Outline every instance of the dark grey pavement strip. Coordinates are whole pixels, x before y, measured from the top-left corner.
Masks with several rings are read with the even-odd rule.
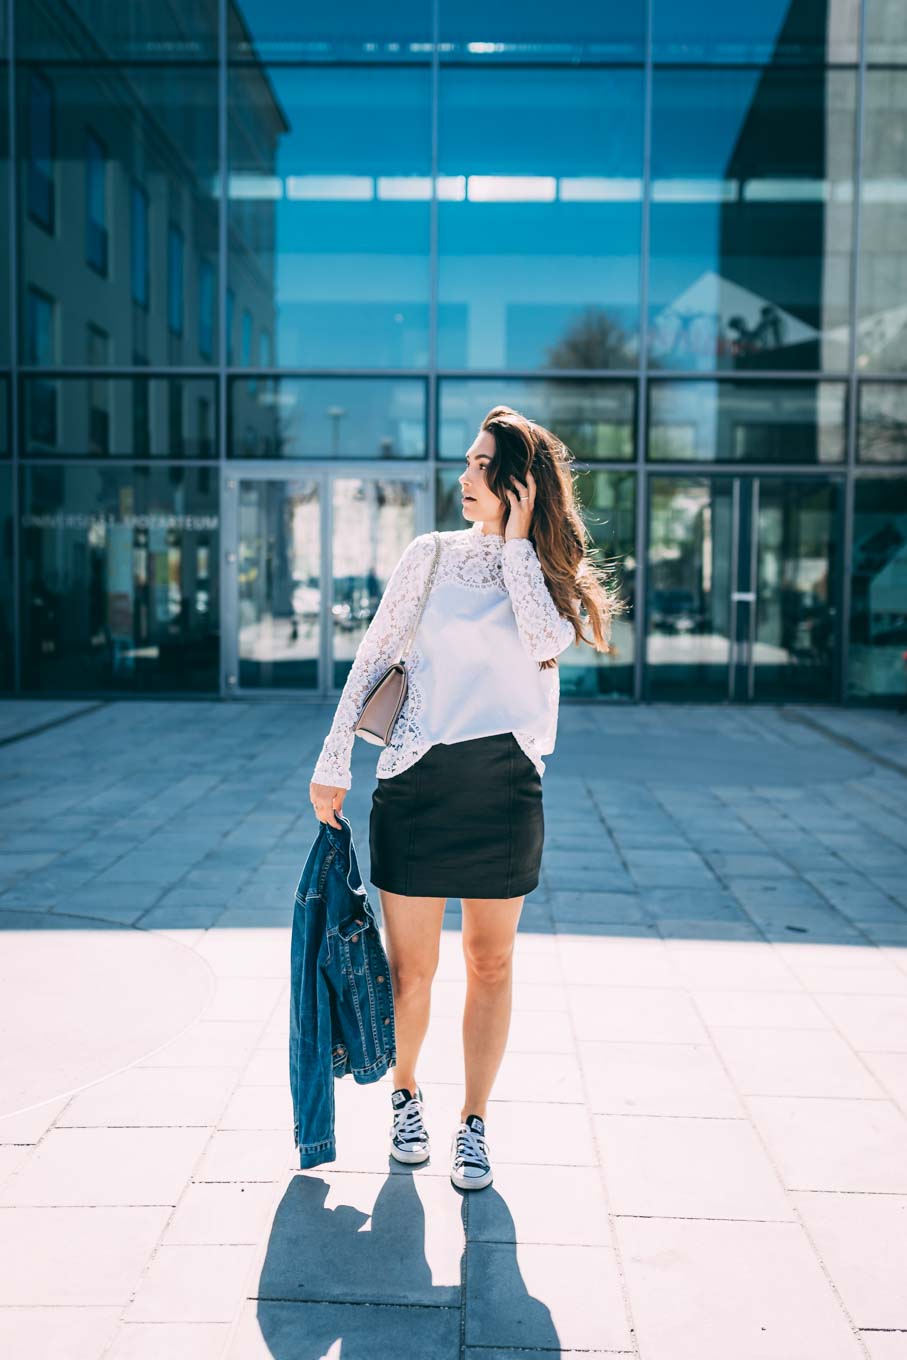
[[[86,702],[46,701],[27,701],[5,700],[0,702],[0,747],[24,740],[107,707],[108,700]]]

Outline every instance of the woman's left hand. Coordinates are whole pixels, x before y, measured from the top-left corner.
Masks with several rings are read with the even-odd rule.
[[[513,477],[512,482],[515,490],[506,490],[510,511],[504,533],[505,542],[515,538],[528,538],[536,494],[536,482],[531,472],[527,471],[525,485]]]

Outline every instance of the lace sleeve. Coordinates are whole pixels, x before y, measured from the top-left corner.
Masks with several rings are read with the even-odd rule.
[[[401,555],[389,579],[376,612],[359,644],[336,708],[333,720],[312,775],[314,782],[350,789],[352,783],[350,762],[354,739],[353,729],[367,692],[383,671],[398,657],[417,609],[434,554],[434,538],[430,532],[414,538]]]
[[[529,655],[537,661],[543,661],[556,656],[575,640],[574,624],[559,613],[549,590],[533,543],[528,538],[515,538],[504,541],[502,553],[502,566],[504,581],[510,597],[522,642]]]

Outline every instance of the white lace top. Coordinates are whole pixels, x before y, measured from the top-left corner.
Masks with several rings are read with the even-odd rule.
[[[443,532],[437,572],[407,659],[408,691],[388,745],[382,748],[376,767],[378,777],[391,777],[415,763],[433,744],[454,742],[510,731],[541,774],[546,769],[541,756],[554,750],[559,700],[559,668],[540,668],[537,662],[559,655],[575,638],[574,625],[557,611],[531,540],[484,533],[480,522],[467,529]],[[359,645],[311,779],[318,783],[351,788],[350,758],[354,741],[353,729],[368,690],[388,666],[399,657],[433,562],[435,543],[431,532],[414,537],[396,564],[372,621]]]

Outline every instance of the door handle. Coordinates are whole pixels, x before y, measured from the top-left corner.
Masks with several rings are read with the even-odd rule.
[[[756,598],[756,592],[731,592],[731,599],[734,601],[738,601],[755,602]]]

